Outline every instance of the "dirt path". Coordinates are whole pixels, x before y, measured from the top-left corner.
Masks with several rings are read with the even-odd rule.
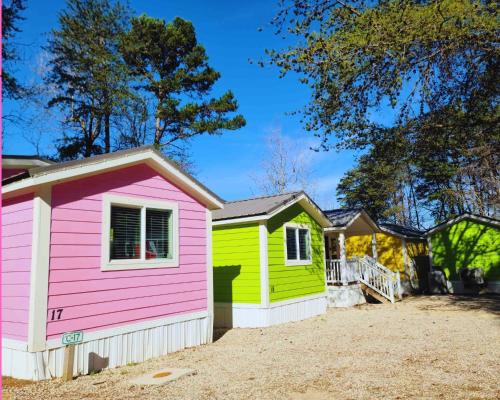
[[[265,329],[238,329],[219,333],[220,338],[213,344],[186,350],[134,366],[128,366],[76,379],[68,384],[57,380],[25,385],[7,385],[6,392],[13,399],[243,399],[292,399],[296,400],[351,399],[408,399],[412,398],[465,399],[500,399],[500,298],[480,299],[432,296],[410,298],[395,305],[370,305],[344,310],[330,309],[325,316]],[[194,368],[197,374],[161,387],[139,387],[131,385],[128,380],[136,375],[166,367]]]

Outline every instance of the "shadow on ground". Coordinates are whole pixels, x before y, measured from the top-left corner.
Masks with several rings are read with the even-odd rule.
[[[433,311],[482,311],[490,313],[500,317],[500,295],[435,295],[427,297],[428,302],[417,307],[422,310]]]
[[[215,342],[222,338],[226,333],[232,329],[233,328],[214,328],[213,333],[213,342]]]

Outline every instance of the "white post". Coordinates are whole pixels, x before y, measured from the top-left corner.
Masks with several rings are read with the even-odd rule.
[[[407,280],[407,284],[410,282],[411,276],[409,268],[409,261],[407,249],[407,242],[405,238],[403,238],[402,241],[403,264],[403,269]],[[400,280],[398,282],[399,286],[400,284]],[[400,279],[400,278],[398,274],[398,279]]]
[[[377,247],[376,243],[376,233],[373,233],[372,236],[372,257],[376,260],[374,261],[378,261]]]
[[[402,300],[403,296],[401,284],[400,274],[398,270],[397,272],[397,277],[396,275],[397,281],[397,288],[398,296],[399,300]]]
[[[341,274],[341,278],[345,286],[347,283],[347,260],[346,255],[345,238],[345,234],[342,232],[340,232],[339,235],[340,258]]]

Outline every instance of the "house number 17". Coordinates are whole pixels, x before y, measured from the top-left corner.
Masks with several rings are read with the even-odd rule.
[[[62,315],[63,309],[53,309],[51,315],[51,321],[60,320]]]

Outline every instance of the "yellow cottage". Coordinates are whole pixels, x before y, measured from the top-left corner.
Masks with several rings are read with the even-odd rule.
[[[389,288],[374,288],[383,291],[399,291],[399,295],[415,290],[425,289],[427,284],[428,254],[424,232],[410,227],[385,223],[377,225],[363,209],[338,209],[324,212],[332,223],[332,227],[325,229],[325,251],[328,277],[331,285],[363,281],[364,274],[368,274],[367,283],[384,282]],[[396,283],[391,287],[390,280]],[[343,276],[339,277],[343,269]]]

